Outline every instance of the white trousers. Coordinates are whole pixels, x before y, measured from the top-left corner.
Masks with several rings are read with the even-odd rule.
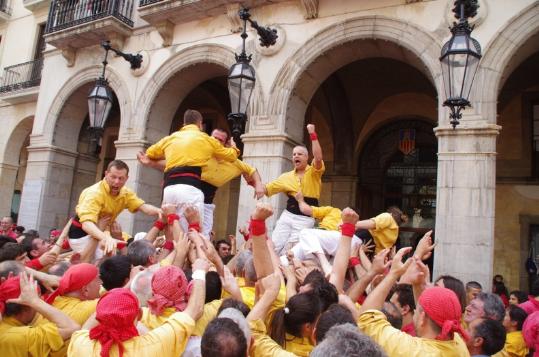
[[[202,229],[202,233],[205,237],[209,239],[210,237],[210,233],[213,227],[214,213],[215,208],[215,204],[208,204],[204,203],[204,219]]]
[[[69,240],[69,244],[72,250],[77,253],[81,254],[84,250],[84,249],[88,243],[89,244],[91,239],[94,239],[89,236],[89,235],[76,239],[67,239]],[[96,248],[92,262],[94,262],[102,258],[103,256],[103,251],[98,245]]]
[[[292,244],[298,242],[299,238],[299,233],[302,229],[314,227],[314,218],[305,216],[293,214],[287,210],[284,210],[277,222],[271,237],[274,245],[276,254],[279,256],[286,253],[287,244]]]
[[[200,218],[200,226],[203,227],[204,221],[204,196],[201,190],[190,185],[182,184],[174,184],[176,185],[165,186],[163,194],[163,203],[169,203],[177,205],[176,213],[180,218],[180,224],[184,232],[187,232],[188,228],[188,224],[183,214],[184,210],[187,205],[193,205],[198,210]]]
[[[328,256],[335,256],[337,251],[341,236],[341,232],[321,229],[302,229],[299,234],[299,242],[291,249],[296,259],[303,260],[311,257],[315,253],[323,253]],[[353,250],[358,245],[362,243],[361,239],[354,235],[351,244]]]

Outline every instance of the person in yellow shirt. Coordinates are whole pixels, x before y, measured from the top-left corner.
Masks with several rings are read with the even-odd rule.
[[[370,219],[359,221],[356,225],[356,230],[359,238],[360,238],[364,241],[373,240],[375,244],[375,253],[378,253],[384,249],[392,248],[395,245],[399,235],[399,228],[402,224],[407,222],[408,218],[397,206],[392,206],[387,209],[387,212],[382,213]]]
[[[105,253],[112,252],[119,241],[113,238],[98,227],[98,220],[106,216],[110,218],[110,223],[114,222],[116,218],[124,209],[128,209],[132,213],[139,211],[152,216],[160,217],[162,214],[161,209],[146,203],[137,196],[135,192],[125,186],[129,172],[129,168],[126,163],[120,160],[113,160],[107,167],[104,179],[82,191],[76,209],[76,217],[72,219],[68,235],[69,239],[69,244],[75,252],[82,253],[91,238],[101,241],[104,246]],[[100,259],[103,254],[100,248],[95,250],[95,259]]]
[[[529,351],[522,333],[522,326],[528,315],[523,309],[515,305],[510,305],[507,309],[504,317],[503,324],[507,334],[505,344],[502,350],[494,356],[497,357],[524,357],[528,355]]]
[[[68,356],[91,356],[95,357],[118,356],[178,356],[182,354],[188,339],[195,325],[195,321],[201,315],[205,292],[205,275],[209,267],[207,261],[198,258],[193,264],[193,289],[186,308],[183,312],[174,312],[164,324],[143,336],[139,336],[135,324],[140,315],[140,310],[136,296],[129,289],[119,288],[113,289],[101,297],[97,305],[95,317],[88,320],[81,330],[73,334],[68,350]]]
[[[213,216],[215,208],[213,202],[217,189],[242,174],[248,184],[255,188],[255,198],[261,198],[264,194],[264,186],[257,170],[253,167],[238,159],[232,162],[211,157],[202,167],[201,172],[200,188],[204,196],[204,219],[202,223],[202,232],[205,237],[208,237],[213,227]],[[138,159],[142,164],[158,170],[164,171],[166,167],[166,160],[151,160],[148,156],[143,153],[139,153]],[[228,133],[221,129],[214,129],[211,134],[211,137],[216,139],[226,148],[228,144]]]
[[[175,133],[165,137],[146,150],[146,158],[156,161],[165,160],[165,174],[164,181],[163,202],[177,205],[177,215],[182,216],[184,206],[189,204],[196,207],[200,216],[200,224],[203,225],[204,219],[204,196],[201,190],[201,179],[202,169],[212,157],[222,160],[233,162],[238,158],[239,151],[231,140],[231,147],[225,147],[217,140],[209,136],[202,131],[203,118],[199,112],[194,110],[187,110],[184,114],[183,127]],[[182,228],[187,232],[188,225],[183,217],[181,223]],[[140,162],[144,164],[144,154],[140,153],[138,157]]]
[[[52,352],[60,350],[64,344],[80,326],[61,311],[43,301],[37,293],[37,283],[29,276],[25,272],[21,272],[18,276],[9,278],[0,284],[0,312],[2,316],[0,323],[0,347],[2,356],[10,357],[47,356]],[[46,320],[32,327],[31,323],[36,319],[36,314],[43,316]]]
[[[460,302],[454,292],[448,289],[440,287],[434,287],[424,290],[419,297],[414,316],[414,322],[416,333],[418,337],[414,337],[391,326],[386,317],[381,311],[383,304],[391,289],[412,263],[414,258],[407,259],[406,263],[402,263],[403,256],[411,251],[411,246],[399,250],[393,259],[389,273],[368,296],[359,310],[358,325],[361,331],[370,337],[382,347],[388,355],[396,357],[425,356],[455,357],[468,356],[467,348],[463,340],[469,337],[462,329],[459,322],[461,314]]]
[[[314,124],[307,124],[307,130],[311,139],[313,158],[312,164],[308,165],[309,153],[305,146],[295,146],[292,153],[292,161],[294,169],[281,175],[276,179],[266,184],[265,189],[266,195],[269,197],[279,193],[287,194],[288,198],[286,209],[282,213],[278,220],[271,236],[277,255],[280,256],[284,254],[288,248],[288,245],[298,242],[299,238],[299,230],[306,228],[312,228],[314,225],[314,219],[302,213],[295,197],[296,193],[300,191],[303,193],[305,201],[310,205],[315,206],[319,205],[318,201],[320,197],[322,184],[321,179],[325,169],[321,147],[318,140]]]

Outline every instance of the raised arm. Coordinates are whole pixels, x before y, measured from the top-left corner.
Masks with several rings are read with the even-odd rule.
[[[340,241],[336,252],[331,275],[329,281],[336,286],[338,292],[342,292],[347,268],[350,256],[351,246],[351,241],[355,231],[355,225],[359,218],[358,214],[350,208],[345,208],[342,212],[342,223],[341,230],[342,232]]]
[[[372,264],[369,270],[358,280],[349,288],[347,294],[351,299],[353,301],[357,301],[359,297],[363,294],[367,287],[376,276],[384,273],[387,268],[391,262],[387,261],[387,257],[390,251],[389,249],[384,249],[374,257]]]
[[[315,125],[313,124],[308,124],[307,126],[307,130],[310,136],[311,140],[312,153],[314,158],[313,161],[313,166],[317,169],[321,169],[323,165],[323,156],[321,147],[319,143],[317,135],[315,131]]]
[[[258,202],[252,215],[249,229],[250,233],[250,239],[252,240],[253,258],[254,265],[257,276],[260,279],[273,273],[274,271],[273,263],[271,257],[266,241],[267,238],[265,220],[273,215],[273,210],[270,204],[266,203]]]
[[[193,286],[186,309],[183,311],[186,313],[194,320],[198,320],[201,316],[203,312],[204,303],[205,299],[205,277],[207,272],[209,268],[209,265],[207,261],[203,259],[198,259],[193,263],[192,268],[193,272],[192,276],[192,280]]]

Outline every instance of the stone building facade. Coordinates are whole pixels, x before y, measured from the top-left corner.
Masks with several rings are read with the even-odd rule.
[[[108,161],[118,157],[130,165],[129,185],[150,203],[159,204],[161,174],[138,164],[135,154],[178,128],[184,109],[197,108],[205,115],[207,129],[226,126],[226,116],[230,109],[225,78],[241,45],[237,12],[241,5],[249,7],[254,20],[278,29],[278,44],[268,49],[260,47],[251,29],[246,44],[258,74],[250,106],[247,130],[243,137],[243,160],[257,167],[265,182],[291,168],[291,148],[307,141],[305,125],[312,122],[317,126],[327,168],[321,203],[339,207],[354,206],[365,219],[392,204],[401,205],[413,217],[411,228],[434,227],[437,244],[433,274],[452,274],[466,281],[478,280],[488,287],[493,274],[504,274],[510,287],[527,289],[528,279],[523,263],[539,241],[539,8],[539,0],[481,0],[473,35],[482,45],[483,55],[471,95],[472,108],[466,110],[460,126],[455,131],[450,127],[444,97],[439,58],[442,45],[449,37],[452,1],[446,0],[272,0],[219,1],[143,0],[13,0],[5,10],[0,9],[0,63],[4,71],[0,97],[0,116],[3,129],[0,135],[0,214],[17,214],[20,225],[45,231],[62,225],[73,211],[80,191],[100,178]],[[99,43],[106,38],[122,51],[143,54],[143,67],[133,72],[121,57],[110,57],[106,73],[116,100],[106,125],[99,154],[88,152],[88,93],[99,75],[104,52]],[[216,230],[218,238],[235,232],[253,208],[252,189],[238,179],[217,191]],[[143,215],[121,215],[122,228],[130,233],[145,230],[151,224]],[[403,136],[413,139],[413,150],[402,151]],[[284,206],[283,196],[269,199],[280,211]]]

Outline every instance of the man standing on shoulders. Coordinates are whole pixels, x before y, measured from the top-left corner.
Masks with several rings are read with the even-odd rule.
[[[137,196],[135,192],[125,186],[129,172],[129,168],[126,163],[120,160],[114,160],[108,164],[104,179],[89,187],[82,191],[76,210],[77,217],[73,218],[69,233],[69,243],[72,249],[76,252],[81,253],[89,242],[91,238],[98,240],[103,244],[105,253],[113,251],[119,241],[113,238],[98,227],[98,220],[106,216],[110,217],[110,222],[114,222],[117,216],[126,208],[133,213],[140,211],[148,215],[160,217],[162,213],[161,209],[146,203]],[[97,249],[95,259],[99,259],[102,254],[100,249]]]
[[[311,165],[308,164],[309,154],[306,146],[297,146],[293,149],[292,158],[294,170],[284,173],[275,180],[266,185],[266,194],[268,197],[278,193],[285,193],[288,197],[287,206],[278,220],[272,235],[272,239],[276,252],[279,256],[285,254],[287,243],[296,243],[299,239],[299,230],[306,228],[312,228],[314,224],[314,219],[302,213],[295,195],[300,191],[303,193],[305,202],[311,206],[318,206],[320,197],[322,184],[321,179],[325,169],[321,147],[318,140],[314,124],[308,124],[307,129],[311,140],[312,146],[313,160]]]
[[[145,154],[148,159],[155,161],[165,160],[165,168],[163,203],[175,204],[177,208],[177,215],[181,216],[186,205],[194,205],[199,212],[200,220],[199,225],[203,227],[204,215],[204,195],[201,189],[201,179],[202,169],[212,157],[234,163],[240,153],[232,140],[232,147],[228,148],[224,147],[221,142],[207,135],[202,129],[203,119],[201,114],[194,110],[186,110],[184,116],[183,127],[175,133],[165,137],[147,149]],[[182,216],[180,222],[183,229],[187,232],[187,223]],[[138,158],[140,162],[144,164],[144,153],[139,153]]]

